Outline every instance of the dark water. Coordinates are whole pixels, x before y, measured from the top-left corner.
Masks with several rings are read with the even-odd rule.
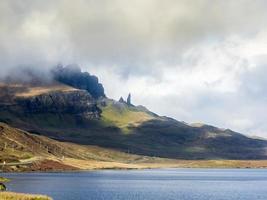
[[[37,173],[15,174],[0,174],[0,176],[5,176],[13,179],[8,185],[9,190],[19,192],[47,194],[54,198],[54,200],[267,200],[267,170],[259,169],[201,169],[165,169],[163,170],[124,171],[99,171],[76,173]]]

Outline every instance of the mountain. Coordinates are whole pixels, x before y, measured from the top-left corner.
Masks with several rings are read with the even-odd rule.
[[[71,66],[64,67],[61,66],[54,69],[51,73],[52,79],[49,81],[43,81],[34,76],[29,80],[21,82],[11,81],[2,81],[0,88],[0,121],[34,134],[48,137],[58,141],[75,143],[81,145],[94,145],[103,148],[108,148],[117,151],[145,156],[179,159],[267,159],[267,140],[251,138],[227,129],[225,130],[207,125],[190,125],[171,118],[159,116],[142,106],[134,106],[131,102],[131,96],[130,94],[125,102],[122,97],[119,102],[106,97],[103,86],[99,83],[98,78],[80,70],[77,66]]]

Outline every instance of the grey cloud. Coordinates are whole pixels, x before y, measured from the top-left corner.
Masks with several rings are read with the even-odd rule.
[[[200,42],[208,42],[211,40],[220,40],[229,35],[234,34],[242,35],[248,37],[256,33],[262,27],[266,25],[266,15],[264,10],[266,3],[263,1],[256,1],[252,3],[249,1],[211,1],[207,0],[189,1],[182,0],[178,1],[164,1],[154,0],[127,2],[120,0],[113,1],[102,1],[89,3],[82,1],[77,1],[76,6],[61,6],[58,17],[61,20],[69,34],[76,56],[83,60],[84,58],[97,65],[117,65],[121,68],[129,69],[135,67],[135,71],[143,72],[140,68],[157,67],[157,63],[163,62],[167,66],[181,62],[181,56],[186,49],[190,48]]]
[[[2,65],[30,64],[37,65],[46,63],[51,64],[57,62],[85,63],[97,66],[117,66],[119,72],[132,74],[137,73],[148,73],[150,69],[158,67],[158,63],[163,63],[167,67],[181,62],[181,56],[186,49],[190,48],[200,42],[208,42],[222,39],[230,34],[237,34],[247,36],[252,35],[262,27],[266,25],[266,2],[262,0],[251,1],[247,0],[226,1],[210,0],[181,0],[177,1],[171,0],[164,1],[158,0],[138,0],[134,1],[114,0],[110,1],[102,0],[85,1],[79,0],[74,2],[69,0],[45,1],[28,0],[24,1],[14,0],[5,0],[0,3],[1,44],[0,48]]]
[[[264,61],[266,62],[260,63],[259,63],[255,69],[248,69],[241,74],[241,78],[242,84],[240,87],[241,92],[242,92],[247,96],[254,99],[254,100],[261,101],[266,101],[267,99],[267,55],[264,56]]]
[[[266,77],[265,62],[267,58],[263,55],[260,62],[255,58],[246,58],[246,54],[241,51],[247,48],[256,52],[258,47],[245,46],[248,41],[258,44],[266,44],[266,37],[259,41],[257,39],[259,33],[266,33],[267,22],[266,1],[262,0],[156,0],[137,0],[133,1],[117,0],[50,0],[0,0],[0,51],[1,71],[0,76],[4,76],[26,66],[45,71],[50,67],[60,63],[64,64],[75,63],[79,64],[91,73],[96,73],[107,89],[108,95],[115,98],[130,91],[133,92],[133,100],[137,103],[144,104],[156,112],[191,122],[198,120],[248,133],[256,132],[262,135],[267,132],[267,128],[262,121],[266,118],[265,110],[260,108],[266,107],[264,100],[266,96]],[[259,54],[267,54],[264,46]],[[259,115],[258,119],[252,118],[255,113]],[[218,53],[216,48],[210,48],[213,44],[217,45]],[[227,41],[235,38],[232,45]]]

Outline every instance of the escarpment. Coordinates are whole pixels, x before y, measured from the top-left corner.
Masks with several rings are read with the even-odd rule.
[[[92,96],[88,92],[80,90],[75,91],[61,92],[60,91],[42,94],[37,96],[27,97],[20,97],[16,99],[18,106],[20,106],[25,113],[51,113],[62,114],[66,113],[71,114],[79,114],[85,117],[90,118],[99,118],[100,111],[97,107],[96,102]]]

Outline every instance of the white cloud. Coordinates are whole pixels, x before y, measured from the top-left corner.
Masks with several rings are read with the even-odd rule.
[[[165,0],[137,0],[133,1],[117,0],[94,0],[90,1],[78,0],[74,2],[70,0],[49,0],[45,1],[33,0],[1,0],[0,5],[0,46],[1,76],[8,72],[10,68],[25,65],[38,68],[46,68],[60,62],[64,64],[71,63],[76,63],[81,65],[92,73],[96,73],[104,84],[108,95],[117,99],[122,95],[126,96],[128,92],[133,92],[133,99],[136,104],[143,104],[156,112],[190,122],[201,121],[222,127],[231,128],[241,132],[267,136],[267,127],[264,122],[266,116],[266,91],[267,37],[267,15],[266,8],[267,4],[265,0]]]
[[[219,42],[196,46],[185,51],[181,60],[180,65],[174,66],[165,66],[160,65],[154,66],[160,68],[161,74],[160,78],[156,76],[131,76],[126,79],[120,77],[114,69],[92,68],[95,73],[101,75],[103,81],[107,91],[108,95],[117,99],[122,95],[126,96],[128,92],[133,92],[133,101],[137,104],[142,104],[146,105],[152,110],[163,115],[171,116],[177,119],[192,122],[204,122],[222,127],[230,128],[247,134],[267,136],[267,126],[264,125],[266,117],[267,79],[267,56],[263,55],[266,52],[262,45],[264,41],[262,34],[258,34],[254,37],[249,39],[245,39],[236,36],[227,38]]]

